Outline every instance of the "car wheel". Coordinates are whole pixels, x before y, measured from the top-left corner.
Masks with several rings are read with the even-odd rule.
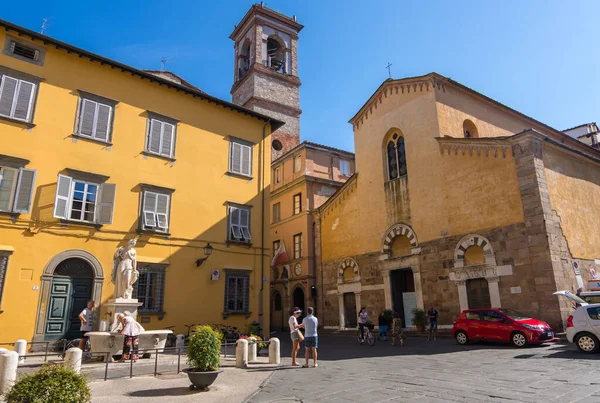
[[[594,353],[599,350],[600,344],[598,338],[592,334],[588,333],[581,333],[576,336],[574,341],[577,346],[579,350],[585,353]]]
[[[511,335],[511,341],[514,346],[519,347],[524,347],[527,343],[527,339],[525,335],[520,332],[516,332]]]
[[[457,331],[455,335],[455,338],[458,344],[463,345],[465,345],[469,342],[467,334],[463,331]]]

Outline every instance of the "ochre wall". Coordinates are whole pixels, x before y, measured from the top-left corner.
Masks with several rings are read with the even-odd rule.
[[[598,164],[580,157],[561,152],[553,146],[545,145],[543,152],[543,158],[547,183],[552,207],[560,218],[560,224],[573,258],[582,259],[600,259],[600,170]]]
[[[38,170],[31,214],[21,214],[13,224],[8,215],[0,214],[0,244],[15,249],[9,260],[0,317],[0,340],[31,339],[38,306],[45,307],[45,301],[40,301],[38,288],[44,267],[58,253],[71,249],[83,249],[93,254],[102,264],[105,279],[101,303],[112,297],[113,289],[110,279],[114,251],[136,235],[141,182],[175,189],[171,200],[170,237],[142,234],[137,245],[138,256],[170,262],[166,275],[164,319],[160,322],[155,314],[144,326],[151,329],[175,326],[175,332],[185,332],[184,323],[229,323],[241,327],[258,318],[258,293],[262,282],[261,265],[264,261],[265,277],[269,269],[269,256],[261,257],[261,223],[265,229],[265,247],[270,248],[268,214],[269,202],[265,202],[266,215],[261,213],[263,198],[268,199],[270,168],[260,169],[262,144],[270,145],[269,126],[263,141],[264,122],[151,82],[48,46],[43,68],[0,54],[0,65],[45,78],[39,88],[32,130],[20,124],[0,121],[0,153],[30,160],[27,168]],[[58,173],[67,168],[109,176],[107,183],[116,183],[116,196],[113,222],[98,229],[90,225],[66,224],[52,218]],[[78,89],[120,101],[115,110],[112,146],[72,138],[78,99]],[[219,281],[210,281],[210,269],[251,269],[250,317],[231,316],[226,320],[222,319],[225,279],[223,270]],[[157,157],[143,155],[148,110],[179,120],[174,164]],[[252,247],[227,246],[226,201],[252,205]],[[252,180],[227,175],[228,167],[229,135],[254,142]],[[216,248],[211,257],[200,268],[196,267],[195,260],[201,257],[207,241]],[[267,283],[263,294],[265,329],[269,329],[269,287]],[[270,162],[270,146],[266,146],[264,160]],[[2,30],[0,40],[3,45],[5,34]]]

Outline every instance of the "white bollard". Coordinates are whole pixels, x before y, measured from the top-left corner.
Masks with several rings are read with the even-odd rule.
[[[77,347],[72,347],[74,348],[70,348],[66,351],[64,364],[66,368],[70,369],[74,371],[79,374],[81,369],[82,357],[82,350]]]
[[[255,362],[257,359],[257,349],[256,338],[254,337],[249,337],[248,340],[248,362]]]
[[[20,339],[15,342],[14,351],[18,353],[19,357],[19,364],[21,364],[25,361],[25,357],[27,345],[27,341],[23,339]]]
[[[239,339],[236,343],[236,368],[248,368],[248,340],[244,339]]]
[[[182,334],[178,334],[176,337],[176,346],[175,346],[178,350],[176,351],[180,352],[184,349],[185,345],[185,336]]]
[[[274,364],[279,365],[281,361],[280,356],[280,340],[277,338],[270,338],[269,341],[270,341],[269,346],[269,364]]]
[[[19,354],[14,351],[2,351],[0,354],[0,396],[7,392],[11,389],[15,382],[17,378],[17,370],[19,358]]]

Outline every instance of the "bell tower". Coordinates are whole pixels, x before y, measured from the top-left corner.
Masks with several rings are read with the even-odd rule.
[[[234,62],[234,83],[231,90],[233,103],[285,122],[284,126],[272,134],[272,161],[299,144],[300,138],[300,121],[299,88],[301,84],[298,77],[297,48],[298,34],[304,27],[297,22],[295,16],[291,18],[268,8],[261,4],[254,4],[229,36],[234,42],[235,55]]]

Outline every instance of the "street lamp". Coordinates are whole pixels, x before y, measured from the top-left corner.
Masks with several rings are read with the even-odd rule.
[[[212,254],[213,248],[210,244],[211,243],[207,243],[207,244],[204,248],[204,252],[205,256],[204,258],[200,258],[196,260],[196,264],[198,268],[199,267],[208,259],[208,257]]]

